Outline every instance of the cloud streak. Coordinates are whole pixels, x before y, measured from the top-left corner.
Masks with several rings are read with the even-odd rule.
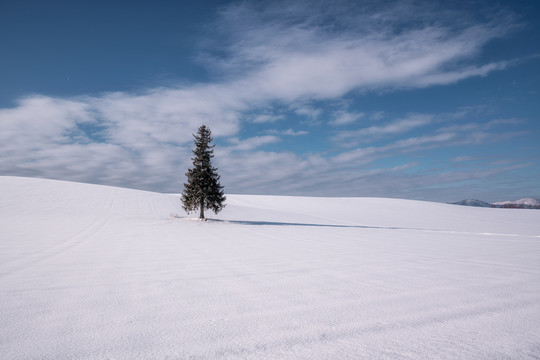
[[[402,119],[398,119],[386,124],[367,127],[356,130],[341,131],[332,137],[333,141],[347,144],[351,142],[358,143],[374,141],[372,140],[386,136],[388,136],[408,132],[413,129],[431,124],[434,120],[434,116],[430,114],[411,114],[407,117]]]

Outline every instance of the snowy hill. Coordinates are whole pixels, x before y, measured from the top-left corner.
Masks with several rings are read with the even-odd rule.
[[[458,205],[480,207],[506,208],[515,209],[515,208],[522,209],[540,209],[540,200],[532,198],[526,198],[518,200],[488,203],[480,200],[472,199],[468,199],[453,203],[451,204]]]
[[[481,207],[492,207],[492,205],[491,204],[480,200],[474,199],[466,199],[458,202],[453,203],[451,204],[458,205],[468,206]]]
[[[191,221],[182,212],[178,196],[102,186],[28,178],[0,177],[0,352],[5,359],[83,359],[226,359],[457,358],[539,358],[538,330],[540,321],[540,212],[454,206],[447,204],[379,198],[323,198],[229,195],[226,210],[208,222]]]
[[[523,199],[512,201],[494,202],[493,205],[500,206],[507,206],[518,205],[530,207],[540,207],[540,200],[533,198],[523,198]]]

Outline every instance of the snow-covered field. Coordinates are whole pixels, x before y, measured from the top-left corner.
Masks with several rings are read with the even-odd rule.
[[[226,210],[208,222],[190,221],[182,212],[178,196],[76,183],[0,176],[0,354],[2,359],[447,359],[540,359],[540,211],[480,208],[414,201],[370,198],[315,198],[229,195]]]

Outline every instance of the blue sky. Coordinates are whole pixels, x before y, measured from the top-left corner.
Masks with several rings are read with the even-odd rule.
[[[378,196],[453,202],[467,197],[495,201],[540,196],[540,16],[540,4],[535,1],[383,1],[186,2],[180,1],[141,2],[4,1],[0,4],[0,175],[30,176],[87,182],[166,192],[181,192],[187,168],[191,166],[192,134],[202,122],[212,129],[217,146],[215,160],[227,193],[327,196]]]

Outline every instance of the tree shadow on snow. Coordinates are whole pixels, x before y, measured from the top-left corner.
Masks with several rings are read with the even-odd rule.
[[[286,222],[255,221],[241,220],[231,220],[211,219],[207,219],[214,222],[228,223],[242,225],[247,225],[270,226],[291,226],[314,227],[318,227],[341,228],[351,228],[374,229],[389,229],[396,230],[401,229],[405,229],[407,228],[395,227],[379,227],[375,226],[353,225],[325,224],[304,223]]]

